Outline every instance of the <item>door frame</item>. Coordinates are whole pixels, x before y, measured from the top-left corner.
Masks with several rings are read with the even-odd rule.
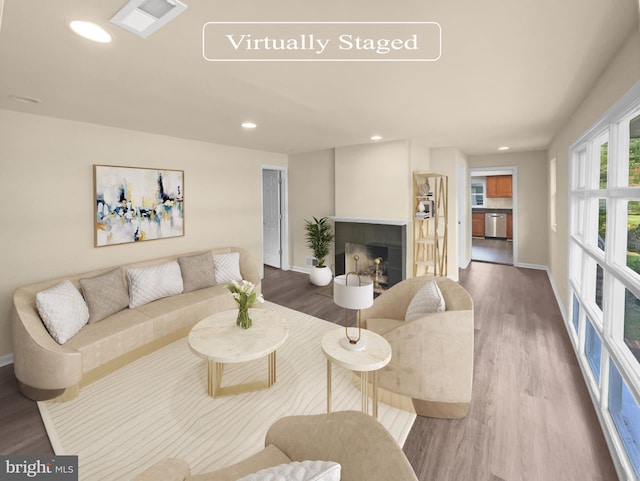
[[[517,166],[493,166],[491,167],[471,167],[468,172],[469,184],[471,181],[471,177],[475,176],[494,175],[512,175],[512,238],[513,260],[513,265],[517,267],[519,265],[518,256],[518,209],[518,189]],[[473,211],[471,205],[469,205],[469,217]],[[471,238],[471,232],[469,232],[469,238]]]
[[[260,197],[261,211],[261,261],[260,263],[261,277],[264,277],[264,207],[263,191],[264,179],[264,172],[268,170],[270,171],[275,170],[280,172],[281,183],[280,184],[280,214],[281,218],[280,229],[281,270],[290,270],[289,254],[288,221],[288,167],[263,165],[261,167]]]

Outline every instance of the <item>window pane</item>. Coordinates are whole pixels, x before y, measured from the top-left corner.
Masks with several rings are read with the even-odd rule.
[[[637,360],[640,361],[640,300],[635,297],[630,291],[625,290],[625,304],[624,327],[624,339],[625,343],[629,348]]]
[[[630,125],[629,157],[629,186],[640,186],[640,115],[631,120]]]
[[[610,362],[610,369],[609,396],[609,410],[621,440],[637,476],[640,476],[640,409],[628,387],[622,378],[614,362]]]
[[[597,244],[600,249],[604,251],[605,250],[606,228],[606,199],[600,199],[599,202],[598,230],[598,237]]]
[[[600,189],[607,189],[607,181],[608,159],[608,142],[606,142],[600,145]]]
[[[601,266],[597,264],[596,275],[596,284],[595,301],[597,306],[603,311],[603,270]]]
[[[579,322],[580,306],[577,298],[574,293],[573,300],[573,324],[576,332],[578,332],[579,326]]]
[[[584,350],[593,374],[599,385],[600,379],[600,369],[601,349],[602,345],[601,340],[593,326],[590,319],[587,318],[586,329],[586,337]]]
[[[627,226],[628,230],[627,241],[627,266],[637,273],[640,273],[640,201],[630,201],[628,204],[628,209]]]

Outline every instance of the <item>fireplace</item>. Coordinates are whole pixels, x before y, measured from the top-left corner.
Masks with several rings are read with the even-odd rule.
[[[379,293],[406,278],[406,223],[389,221],[360,219],[347,219],[335,218],[335,275],[340,275],[350,272],[356,272],[361,275],[368,275],[374,282],[374,291]]]

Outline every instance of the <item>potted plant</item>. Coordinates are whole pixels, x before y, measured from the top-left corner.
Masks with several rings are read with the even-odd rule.
[[[331,281],[332,277],[332,273],[329,267],[325,266],[325,258],[330,251],[334,236],[328,217],[323,217],[319,219],[313,216],[313,221],[305,220],[306,226],[306,238],[308,246],[312,250],[317,261],[317,265],[310,271],[310,279],[313,284],[317,286],[327,286]]]

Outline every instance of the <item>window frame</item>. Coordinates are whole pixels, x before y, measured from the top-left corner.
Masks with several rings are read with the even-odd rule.
[[[570,288],[565,323],[588,388],[619,471],[623,471],[628,479],[640,479],[640,472],[635,471],[608,408],[610,396],[610,371],[609,366],[613,363],[636,403],[640,406],[640,360],[636,359],[624,340],[625,293],[626,289],[640,300],[640,275],[627,266],[628,201],[640,201],[640,186],[629,186],[629,170],[630,122],[640,116],[640,81],[626,94],[569,148],[568,211],[568,284]],[[588,353],[590,336],[598,336],[600,343],[599,383],[597,382]],[[597,305],[595,296],[597,285],[597,266],[602,267],[602,309]],[[601,155],[603,143],[607,143],[606,185],[601,185]],[[603,199],[606,206],[605,217],[604,245],[599,245],[600,211]],[[575,319],[576,300],[578,315]]]

